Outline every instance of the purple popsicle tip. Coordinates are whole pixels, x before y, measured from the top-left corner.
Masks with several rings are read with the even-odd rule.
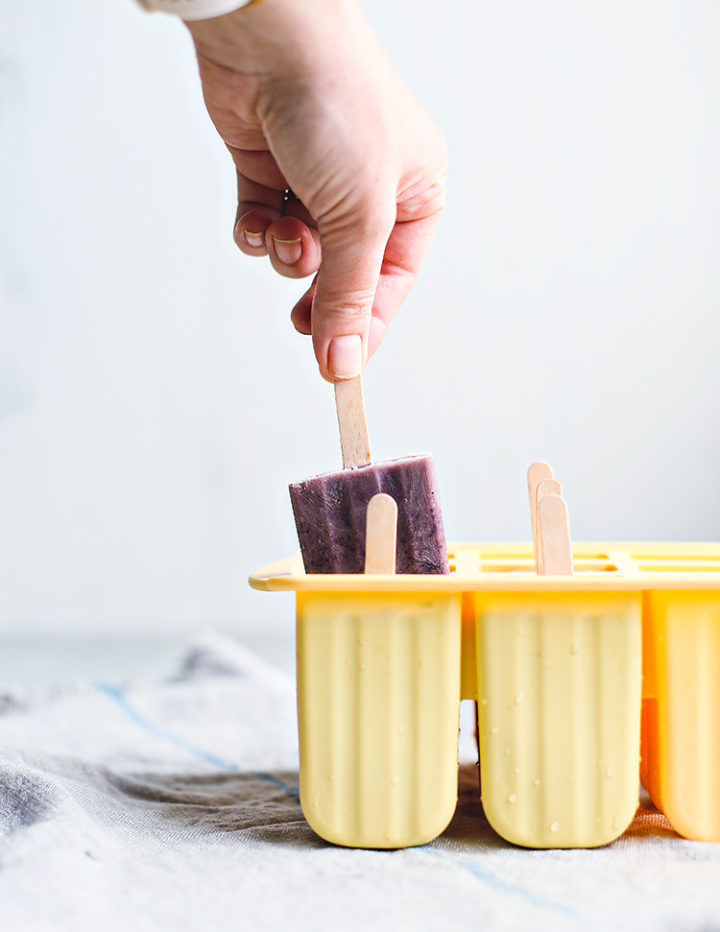
[[[327,473],[290,485],[289,490],[306,573],[363,573],[364,566],[366,517],[367,505],[373,495],[382,492],[391,495],[398,505],[396,573],[445,574],[449,572],[446,543],[434,462],[431,455],[419,455],[374,463],[366,466]]]

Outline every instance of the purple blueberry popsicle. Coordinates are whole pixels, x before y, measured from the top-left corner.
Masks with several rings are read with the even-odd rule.
[[[368,502],[378,492],[390,494],[398,506],[396,573],[425,574],[445,574],[449,573],[446,543],[433,458],[429,455],[419,455],[328,473],[290,485],[290,495],[306,573],[364,573],[366,515]]]

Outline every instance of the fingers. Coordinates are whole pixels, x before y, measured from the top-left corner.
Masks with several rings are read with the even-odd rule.
[[[234,235],[239,248],[248,255],[268,256],[274,269],[284,277],[301,278],[318,272],[315,282],[293,309],[291,319],[298,332],[312,335],[314,348],[321,374],[329,381],[348,379],[360,373],[380,344],[391,321],[411,289],[428,248],[441,210],[396,224],[394,198],[384,200],[392,206],[392,215],[378,206],[378,201],[353,211],[351,217],[319,233],[304,205],[297,201],[285,201],[283,192],[255,181],[238,172],[238,211]]]
[[[316,285],[316,278],[310,288],[299,300],[294,307],[291,313],[291,321],[296,330],[303,335],[311,335],[312,331],[311,322],[311,315]]]
[[[297,218],[286,216],[269,225],[265,231],[266,248],[273,268],[280,274],[292,278],[302,278],[315,273],[319,269],[321,258],[320,238],[317,230],[308,226]]]
[[[387,331],[390,322],[410,291],[414,280],[412,276],[398,274],[396,269],[389,270],[384,266],[378,282],[368,330],[366,362],[370,359],[379,346]],[[312,311],[316,288],[315,282],[298,301],[291,312],[291,321],[296,330],[303,335],[312,335]]]
[[[271,224],[282,217],[284,200],[282,191],[274,190],[245,176],[238,171],[237,176],[237,190],[238,202],[234,232],[234,239],[239,249],[248,255],[259,256],[267,255],[267,247],[265,237],[266,231]]]
[[[368,337],[367,359],[371,357],[380,344],[390,323],[412,289],[425,257],[441,214],[441,209],[433,213],[415,220],[396,224],[390,236],[386,247],[372,313],[371,328]]]
[[[273,268],[281,275],[292,278],[301,278],[315,273],[319,267],[321,259],[320,240],[317,230],[310,224],[311,218],[307,210],[297,201],[284,202],[284,191],[278,191],[254,181],[238,172],[237,180],[238,194],[238,205],[234,230],[234,239],[241,251],[250,256],[269,256]]]
[[[393,318],[407,297],[415,281],[440,215],[439,211],[433,215],[409,222],[396,224],[387,242],[373,299],[365,344],[365,363],[370,358],[380,345]],[[317,335],[318,324],[317,311],[319,305],[316,299],[317,278],[291,311],[290,319],[298,333]],[[352,350],[352,342],[341,341],[340,353],[345,353],[341,360],[337,354],[328,364],[328,368],[347,362],[348,347]],[[334,378],[340,378],[340,372],[333,371]]]
[[[239,177],[250,180],[256,184],[272,192],[282,200],[282,194],[288,186],[287,182],[274,157],[265,147],[258,149],[244,149],[228,146]]]
[[[351,378],[359,373],[379,347],[395,315],[406,299],[413,286],[429,246],[440,215],[439,211],[431,216],[396,224],[387,241],[377,277],[372,263],[374,252],[372,245],[366,246],[363,255],[354,257],[351,249],[344,247],[341,252],[341,261],[336,261],[336,252],[325,240],[323,244],[324,258],[321,268],[312,285],[295,305],[291,313],[291,320],[298,333],[312,336],[316,356],[322,376],[332,382]]]
[[[314,349],[322,376],[329,381],[348,379],[360,373],[366,362],[372,312],[385,249],[394,221],[394,208],[392,217],[383,216],[383,209],[353,214],[339,229],[321,230],[322,242],[322,263],[319,270],[311,314],[311,326]]]

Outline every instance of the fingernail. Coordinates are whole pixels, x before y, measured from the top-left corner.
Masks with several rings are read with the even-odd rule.
[[[300,237],[289,240],[281,239],[273,237],[276,253],[279,259],[286,264],[294,264],[299,260],[302,254],[302,240]]]
[[[342,379],[347,379],[355,377],[360,373],[362,366],[362,341],[359,335],[354,334],[335,337],[331,342],[328,349],[328,368],[334,377]]]
[[[265,245],[265,237],[263,232],[252,232],[245,229],[244,234],[247,243],[252,247],[259,247]]]

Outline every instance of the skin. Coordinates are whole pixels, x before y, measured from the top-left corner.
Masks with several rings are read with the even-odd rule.
[[[277,273],[294,279],[315,275],[314,283],[293,308],[291,318],[297,331],[311,335],[320,372],[329,382],[356,376],[376,349],[415,281],[445,203],[447,148],[442,134],[400,80],[355,0],[260,0],[223,17],[187,23],[195,45],[206,106],[212,120],[232,156],[237,172],[238,203],[234,239],[241,251],[250,256],[267,256]],[[285,202],[283,192],[290,187],[298,199]]]

